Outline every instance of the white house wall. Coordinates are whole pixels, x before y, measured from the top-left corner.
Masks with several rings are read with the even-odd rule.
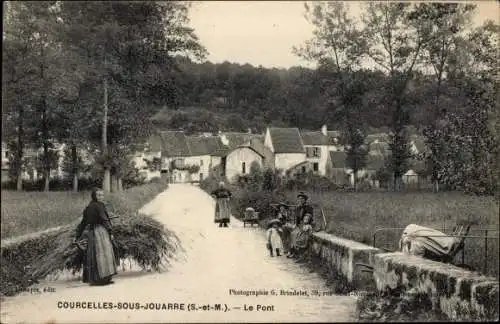
[[[263,162],[261,156],[251,149],[245,147],[243,148],[238,148],[229,153],[226,158],[226,169],[225,171],[227,180],[232,183],[236,178],[236,176],[242,174],[242,164],[244,161],[247,175],[253,162],[257,162],[261,168]]]
[[[308,147],[318,147],[320,150],[320,157],[306,157],[306,159],[312,163],[318,163],[318,173],[323,176],[325,176],[327,172],[327,168],[329,153],[329,147],[325,145],[319,146],[309,145],[305,145],[303,146],[306,148],[306,152]]]
[[[209,155],[205,155],[201,156],[193,156],[185,158],[185,165],[188,166],[195,166],[193,165],[199,166],[199,171],[196,173],[190,175],[191,179],[191,181],[200,181],[208,177],[210,168],[211,156]]]
[[[279,154],[275,154],[275,168],[277,169],[281,169],[285,171],[298,164],[302,162],[306,161],[306,154],[304,153],[277,153]]]

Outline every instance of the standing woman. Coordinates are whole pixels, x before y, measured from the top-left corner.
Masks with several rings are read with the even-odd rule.
[[[229,201],[232,196],[232,194],[229,190],[225,188],[225,184],[221,181],[219,184],[219,188],[211,192],[211,195],[216,199],[215,218],[215,223],[219,223],[219,227],[228,227],[228,223],[230,223],[230,208]]]
[[[87,282],[93,285],[104,285],[113,283],[111,280],[112,276],[117,274],[117,262],[114,251],[112,241],[113,240],[111,222],[105,206],[102,201],[104,197],[103,191],[95,187],[91,193],[91,201],[84,211],[82,220],[76,230],[75,242],[80,238],[85,230],[88,241],[83,262],[83,282]]]

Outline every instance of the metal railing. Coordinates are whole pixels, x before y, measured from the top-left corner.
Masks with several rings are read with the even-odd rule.
[[[465,239],[471,238],[474,239],[484,239],[483,250],[484,257],[483,262],[483,273],[486,273],[488,269],[488,240],[498,240],[500,236],[489,236],[489,233],[497,233],[500,231],[498,229],[489,227],[483,227],[477,228],[470,228],[468,235],[444,234],[446,235],[425,235],[425,237],[451,237],[464,238],[464,246],[465,244]],[[380,227],[375,229],[373,233],[372,240],[373,238],[372,246],[377,247],[376,243],[377,234],[384,231],[390,231],[403,230],[407,227]],[[461,262],[463,266],[465,263],[465,247],[461,249]],[[473,235],[469,234],[470,232],[474,232],[479,231],[484,233],[484,235]],[[378,248],[391,252],[395,252],[397,249],[393,250],[382,247]],[[446,230],[446,227],[443,225],[443,234]],[[436,228],[428,227],[434,229]]]

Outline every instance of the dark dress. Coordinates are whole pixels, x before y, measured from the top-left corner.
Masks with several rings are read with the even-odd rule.
[[[105,283],[111,279],[111,277],[117,273],[117,266],[118,262],[111,239],[112,228],[109,216],[103,203],[96,201],[91,201],[84,211],[82,220],[76,230],[76,238],[80,238],[84,233],[87,238],[88,242],[83,261],[83,281],[93,284],[100,283]]]
[[[313,215],[313,207],[310,205],[306,203],[297,207],[296,212],[296,217],[295,222],[296,226],[299,226],[301,224],[304,217],[307,213],[311,214],[312,217]],[[313,220],[312,218],[311,221]]]
[[[228,190],[224,188],[220,188],[211,192],[211,196],[212,195],[216,197],[215,218],[215,223],[222,223],[226,224],[230,222],[230,208],[228,199],[232,197],[232,193]]]

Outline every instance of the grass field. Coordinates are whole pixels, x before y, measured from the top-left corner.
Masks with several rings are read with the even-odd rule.
[[[484,229],[489,228],[488,237],[495,237],[488,240],[486,250],[484,237],[476,238],[468,237],[465,241],[465,247],[462,261],[462,253],[458,254],[455,260],[455,264],[465,264],[476,270],[498,278],[499,274],[499,206],[493,197],[479,197],[467,195],[456,192],[444,192],[436,194],[429,192],[403,192],[399,193],[389,192],[371,192],[355,193],[334,191],[322,192],[309,192],[311,202],[315,208],[315,223],[328,232],[342,237],[389,250],[396,251],[404,227],[412,223],[437,229],[446,233],[450,233],[458,222],[463,220],[474,222],[469,234],[471,236],[485,236]],[[274,216],[268,207],[270,203],[276,203],[283,200],[295,204],[297,191],[285,191],[249,193],[240,188],[231,186],[235,199],[233,204],[234,212],[238,215],[247,207],[251,206],[260,211],[263,219]],[[373,238],[376,228],[388,228],[377,232],[375,245]],[[326,217],[326,227],[322,216],[321,207]]]
[[[477,197],[451,192],[445,192],[437,194],[429,193],[403,193],[381,192],[359,193],[319,192],[311,194],[311,203],[322,207],[327,221],[326,230],[327,232],[368,244],[373,245],[373,235],[376,228],[398,228],[377,232],[375,246],[396,250],[403,228],[412,223],[430,227],[449,233],[459,221],[470,221],[476,223],[471,228],[470,236],[485,236],[484,228],[489,228],[488,235],[497,239],[488,239],[487,254],[484,249],[485,243],[484,238],[467,238],[465,242],[464,257],[464,263],[479,271],[483,271],[486,263],[486,272],[498,278],[499,228],[499,206],[493,197]],[[314,215],[317,223],[323,224],[323,220],[317,207]],[[295,201],[296,192],[287,192],[287,198],[291,201]],[[455,262],[462,263],[460,252]]]
[[[1,195],[1,235],[2,239],[26,234],[58,226],[65,225],[81,218],[84,209],[90,200],[90,192],[23,192],[2,190]],[[113,202],[110,206],[112,211],[120,206],[136,206],[138,202],[143,202],[145,197],[149,196],[151,190],[159,190],[154,186],[167,187],[163,184],[154,185],[152,183],[148,188],[141,186],[128,189],[121,194],[110,194],[107,199]]]

